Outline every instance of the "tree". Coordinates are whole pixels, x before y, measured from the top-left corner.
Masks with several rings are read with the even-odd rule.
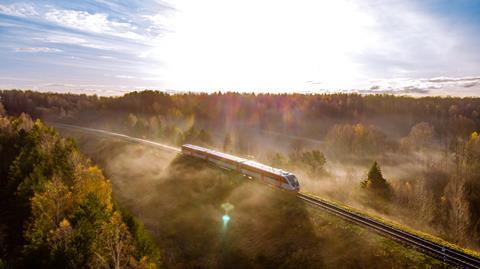
[[[223,151],[226,152],[230,151],[231,149],[232,144],[232,140],[231,136],[229,132],[227,132],[224,139],[223,144]]]
[[[301,156],[301,161],[308,165],[313,173],[315,173],[323,169],[323,167],[326,163],[326,158],[324,154],[318,150],[313,150],[311,151],[303,152]]]
[[[277,152],[270,154],[269,159],[270,164],[274,167],[283,168],[287,165],[287,161],[285,157],[281,154]]]
[[[410,148],[417,150],[423,150],[428,147],[433,143],[433,139],[435,134],[435,130],[433,126],[426,122],[420,122],[412,127],[408,136],[401,141]]]
[[[123,221],[127,226],[129,231],[132,236],[135,249],[135,257],[139,262],[139,268],[155,268],[155,265],[161,263],[161,256],[159,250],[151,238],[141,222],[140,222],[132,215],[127,211],[123,210],[122,213]]]
[[[388,189],[389,186],[386,180],[383,176],[379,166],[377,162],[375,161],[370,169],[368,173],[367,179],[366,179],[360,183],[363,188],[375,190],[379,191]]]
[[[127,118],[127,121],[130,128],[134,128],[136,125],[138,121],[137,117],[134,114],[130,113]]]
[[[69,189],[58,177],[54,177],[54,179],[46,183],[43,192],[35,194],[31,201],[32,213],[32,221],[28,230],[27,231],[27,238],[34,242],[41,240],[41,237],[47,236],[49,232],[60,224],[60,223],[65,217],[72,205],[72,194]]]
[[[69,262],[67,256],[68,248],[72,232],[72,228],[66,217],[72,206],[72,195],[68,187],[63,183],[59,177],[55,177],[45,183],[44,191],[35,193],[31,201],[31,216],[29,224],[24,234],[27,241],[24,247],[25,252],[28,256],[28,263],[34,264],[40,260],[46,267],[65,267]]]
[[[374,126],[366,126],[360,123],[353,125],[347,124],[335,125],[330,129],[326,137],[326,142],[333,151],[337,153],[349,156],[352,154],[360,155],[371,154],[382,154],[387,144],[387,138],[384,133]]]
[[[134,251],[134,247],[132,243],[132,239],[127,227],[123,222],[119,212],[115,211],[110,219],[102,225],[99,236],[94,245],[94,261],[93,267],[98,268],[112,268],[116,269],[125,268],[132,263]]]
[[[12,268],[69,268],[108,267],[103,263],[95,263],[99,257],[103,257],[109,268],[119,268],[126,264],[130,267],[141,268],[155,268],[160,256],[140,224],[131,226],[136,236],[130,236],[129,228],[113,206],[111,186],[98,167],[92,166],[90,161],[81,155],[73,140],[63,138],[53,129],[38,121],[33,124],[29,117],[23,114],[17,118],[0,117],[0,153],[5,164],[0,167],[1,175],[6,178],[0,180],[4,203],[0,204],[0,210],[6,218],[0,218],[0,226],[7,227],[7,241],[3,239],[0,233],[0,241],[7,242],[7,246],[2,245],[0,250],[6,249]],[[135,245],[139,246],[140,251],[135,252]],[[7,158],[4,154],[12,155]]]
[[[191,128],[190,128],[186,131],[182,133],[179,133],[177,140],[178,141],[177,143],[181,145],[182,144],[189,143],[203,145],[207,145],[211,143],[212,141],[209,133],[203,129],[199,130],[192,126]]]
[[[326,157],[321,151],[317,150],[310,151],[296,151],[292,152],[289,156],[290,162],[294,165],[298,165],[303,166],[307,169],[310,174],[315,175],[319,172],[323,170],[323,168],[326,163]]]
[[[206,130],[202,129],[201,129],[198,135],[198,139],[200,144],[202,145],[206,145],[211,144],[212,140],[210,135]]]
[[[3,105],[4,104],[0,102],[0,116],[2,116],[6,115],[6,111]]]

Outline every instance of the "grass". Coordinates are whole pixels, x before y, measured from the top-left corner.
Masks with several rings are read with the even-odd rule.
[[[449,248],[472,256],[480,258],[480,254],[479,252],[464,248],[440,238],[424,232],[413,229],[409,227],[390,220],[385,219],[381,217],[365,212],[359,210],[337,202],[320,197],[319,196],[309,192],[301,191],[301,193],[305,195],[341,208],[349,212],[364,216],[382,223],[390,227],[404,231],[419,237],[430,241]]]

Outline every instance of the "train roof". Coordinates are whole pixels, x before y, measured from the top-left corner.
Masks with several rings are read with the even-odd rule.
[[[226,159],[237,162],[244,162],[248,160],[246,159],[229,154],[213,150],[198,146],[189,144],[184,145],[184,146],[197,150],[209,153],[210,154],[218,156],[218,157]]]
[[[282,169],[275,168],[267,165],[256,162],[255,161],[247,160],[244,164],[260,169],[267,172],[273,173],[278,175],[283,176],[290,174],[290,173],[287,172],[282,170]]]
[[[272,173],[277,175],[284,176],[292,174],[281,169],[276,168],[250,160],[239,157],[229,154],[213,150],[198,146],[190,144],[185,144],[184,147],[187,147],[196,150],[204,152],[217,156],[221,158],[230,160],[235,162],[239,162],[246,165],[262,170],[266,172]]]

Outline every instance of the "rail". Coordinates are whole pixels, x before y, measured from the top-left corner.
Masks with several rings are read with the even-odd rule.
[[[298,192],[297,197],[307,203],[323,209],[352,222],[362,225],[402,242],[412,246],[431,256],[448,263],[463,268],[480,268],[480,259],[476,257],[439,244],[399,229],[357,213],[349,211],[327,201],[316,198],[304,192]]]
[[[459,266],[462,268],[480,268],[480,258],[468,254],[434,242],[386,224],[359,213],[349,211],[341,207],[327,201],[315,197],[305,192],[301,191],[297,193],[297,197],[306,203],[325,210],[347,220],[366,227],[409,245],[433,257],[455,266]],[[133,137],[118,133],[102,130],[66,124],[56,123],[49,123],[53,126],[61,128],[74,129],[81,131],[97,133],[103,135],[116,137],[124,140],[156,147],[162,150],[174,153],[181,153],[181,150],[178,148],[144,139]]]

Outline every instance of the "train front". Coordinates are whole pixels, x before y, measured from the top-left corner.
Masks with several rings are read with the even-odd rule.
[[[290,173],[286,173],[285,172],[284,177],[288,183],[289,187],[289,189],[295,191],[299,191],[300,187],[297,177],[294,174]]]

